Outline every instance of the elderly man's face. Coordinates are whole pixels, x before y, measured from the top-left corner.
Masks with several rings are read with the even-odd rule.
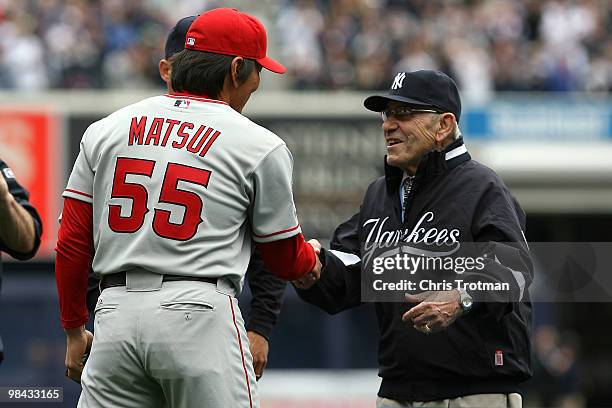
[[[411,174],[415,173],[422,156],[435,148],[436,142],[435,135],[437,119],[435,113],[425,112],[414,112],[407,115],[393,115],[385,118],[382,125],[387,149],[387,163],[392,166],[401,168]],[[387,105],[387,110],[392,110],[405,105],[399,102],[392,101]]]

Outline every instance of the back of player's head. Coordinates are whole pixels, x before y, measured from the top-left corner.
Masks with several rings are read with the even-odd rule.
[[[196,52],[188,50],[184,50],[175,55],[172,62],[172,70],[171,75],[172,89],[176,92],[182,92],[214,98],[218,97],[223,87],[226,76],[230,73],[233,56],[204,52]],[[257,65],[254,60],[243,59],[244,63],[239,67],[238,72],[237,79],[239,83],[244,82],[251,74]]]
[[[267,51],[267,34],[264,26],[256,17],[243,13],[236,9],[226,8],[217,8],[206,12],[198,16],[190,26],[186,36],[184,47],[189,50],[210,52],[219,54],[237,56],[254,60],[263,67],[273,72],[283,74],[286,70],[284,66],[266,55]]]
[[[244,82],[259,65],[274,72],[281,73],[285,72],[284,66],[267,56],[267,35],[264,27],[256,18],[235,9],[221,8],[208,11],[195,18],[189,27],[184,44],[185,50],[175,54],[172,64],[172,88],[177,92],[184,92],[216,98],[222,90],[226,76],[230,74],[232,60],[236,57],[243,57],[243,63],[238,67],[237,78],[238,82]]]

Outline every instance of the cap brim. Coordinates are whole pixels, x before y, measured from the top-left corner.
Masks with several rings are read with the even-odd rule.
[[[268,70],[279,74],[283,74],[286,72],[286,68],[283,65],[271,58],[266,56],[266,57],[259,59],[256,60],[262,67]]]
[[[376,112],[382,112],[390,101],[394,101],[403,102],[411,105],[431,107],[432,105],[410,98],[403,97],[398,95],[375,95],[369,97],[364,100],[364,105],[366,109]]]

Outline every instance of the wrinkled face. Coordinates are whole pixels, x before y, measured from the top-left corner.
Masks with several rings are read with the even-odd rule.
[[[241,84],[234,88],[232,92],[232,96],[229,104],[232,108],[238,112],[241,112],[248,101],[252,93],[258,89],[260,81],[260,73],[261,69],[259,66],[255,69],[253,69],[251,73],[247,79]]]
[[[412,174],[415,173],[422,156],[435,148],[436,144],[435,134],[436,128],[436,114],[429,112],[414,112],[406,115],[392,115],[385,117],[382,124],[387,150],[387,163],[392,166],[400,168]],[[387,106],[387,110],[392,110],[406,105],[392,100]]]

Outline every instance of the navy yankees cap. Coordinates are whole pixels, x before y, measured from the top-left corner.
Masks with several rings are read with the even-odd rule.
[[[377,112],[382,112],[390,101],[396,101],[403,102],[410,106],[432,108],[442,113],[449,112],[454,114],[458,123],[461,113],[461,101],[456,83],[447,75],[443,72],[430,70],[420,70],[412,72],[399,72],[395,77],[388,94],[370,96],[364,100],[364,106],[369,110]]]
[[[165,59],[167,59],[173,55],[183,50],[185,43],[186,35],[192,23],[196,18],[198,16],[191,16],[180,19],[177,23],[170,31],[167,38],[165,46]]]

